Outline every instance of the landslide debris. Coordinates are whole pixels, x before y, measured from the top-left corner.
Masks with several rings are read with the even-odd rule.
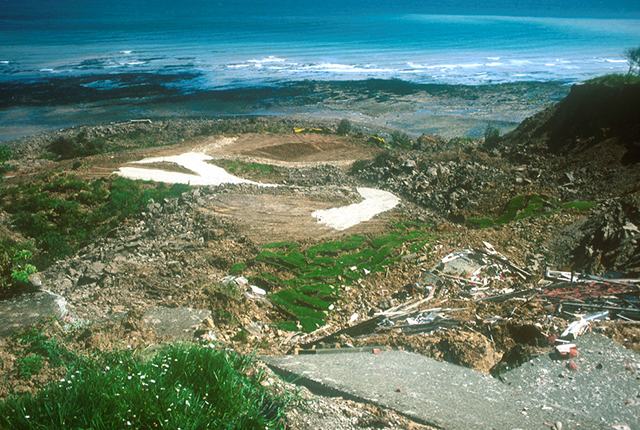
[[[602,274],[612,270],[628,276],[638,276],[640,164],[629,159],[637,143],[628,129],[640,124],[611,115],[579,116],[588,110],[588,85],[573,91],[562,103],[527,120],[512,133],[502,137],[497,145],[488,146],[479,141],[422,136],[411,149],[366,146],[352,168],[316,161],[317,165],[287,164],[286,151],[275,148],[251,154],[268,160],[269,154],[277,154],[279,183],[290,186],[267,190],[249,186],[201,187],[184,193],[178,198],[152,202],[124,224],[41,273],[45,287],[66,297],[74,317],[93,322],[75,342],[82,347],[134,346],[161,341],[135,317],[156,306],[204,308],[214,313],[205,328],[215,330],[220,341],[232,349],[273,354],[294,352],[302,345],[347,328],[408,301],[425,298],[425,290],[416,284],[426,271],[452,251],[469,248],[482,249],[486,241],[533,276],[513,286],[515,290],[535,289],[547,268]],[[488,303],[469,300],[459,283],[449,282],[437,289],[430,301],[434,308],[446,309],[458,326],[424,335],[393,330],[363,339],[341,335],[328,347],[373,346],[404,349],[489,372],[517,365],[548,349],[545,339],[564,330],[569,322],[556,316],[547,302],[539,298]],[[301,254],[314,246],[357,233],[369,240],[391,232],[398,221],[412,223],[411,229],[426,231],[430,239],[416,249],[400,245],[392,265],[351,282],[335,282],[341,297],[326,314],[326,326],[314,334],[286,330],[283,322],[291,321],[292,312],[272,301],[251,297],[251,290],[220,282],[230,274],[251,279],[260,273],[290,282],[292,272],[257,258],[265,244],[285,240],[298,242]],[[356,186],[376,187],[395,193],[404,200],[400,208],[350,232],[306,233],[285,214],[297,205],[339,206],[357,201]],[[527,204],[516,208],[511,221],[482,228],[468,222],[469,218],[498,220],[516,200],[529,201],[539,195],[540,212],[527,213]],[[638,351],[640,334],[633,324],[607,323],[606,333]],[[106,161],[109,154],[80,159],[108,175],[118,163],[132,161],[119,152],[113,154],[119,162]],[[291,204],[263,229],[251,230],[275,209],[275,202],[289,199]],[[16,177],[32,180],[40,162],[21,159]],[[596,87],[594,95],[624,97],[623,109],[640,111],[625,94]],[[268,135],[269,143],[276,146],[281,137],[289,149],[296,134],[290,132],[282,136]],[[41,135],[27,145],[24,154],[47,145]],[[71,169],[71,162],[46,162],[46,169]],[[277,294],[276,284],[265,282],[257,286]],[[587,135],[580,126],[566,127],[572,120],[590,127]],[[322,145],[329,147],[332,136],[323,135]],[[300,138],[295,149],[304,150],[304,138]],[[193,142],[184,142],[179,148],[193,148]],[[256,121],[268,130],[267,119]],[[177,151],[176,146],[153,151]],[[603,127],[610,132],[595,133]]]

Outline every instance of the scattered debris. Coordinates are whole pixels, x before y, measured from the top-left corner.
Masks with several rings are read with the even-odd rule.
[[[541,288],[542,295],[551,302],[557,304],[556,313],[560,315],[567,315],[574,318],[580,312],[592,312],[589,319],[594,320],[604,317],[613,318],[629,321],[640,321],[640,279],[621,279],[607,278],[570,272],[554,271],[547,270],[544,283],[547,284]],[[583,326],[587,323],[583,322]]]
[[[518,267],[497,251],[488,242],[483,242],[485,247],[484,251],[473,249],[466,249],[449,253],[437,264],[430,269],[430,280],[434,277],[442,277],[466,288],[466,294],[473,299],[481,299],[490,296],[502,295],[514,293],[513,288],[508,288],[517,281],[527,281],[532,275]],[[510,286],[505,288],[505,284]]]

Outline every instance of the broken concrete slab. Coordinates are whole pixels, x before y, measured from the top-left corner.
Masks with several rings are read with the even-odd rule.
[[[304,385],[319,395],[339,396],[363,402],[368,402],[398,411],[418,422],[449,430],[486,429],[550,429],[546,423],[562,422],[568,428],[606,428],[597,420],[576,411],[561,409],[548,410],[536,399],[521,395],[519,391],[482,372],[466,368],[404,351],[382,351],[378,354],[365,353],[308,355],[296,356],[261,357],[275,372],[286,378],[295,379],[296,384]]]
[[[53,315],[57,317],[63,317],[67,312],[65,298],[59,295],[46,290],[43,290],[31,293],[26,293],[11,299],[0,301],[0,320],[3,322],[0,325],[0,337],[5,337],[20,329],[22,327],[30,324],[43,317]]]
[[[210,310],[186,308],[172,308],[160,307],[147,311],[142,320],[148,325],[154,327],[158,336],[164,337],[169,336],[174,340],[189,340],[193,338],[196,331],[202,322],[212,314]]]
[[[526,397],[556,411],[579,414],[600,422],[607,428],[617,425],[625,424],[634,429],[640,428],[640,382],[640,355],[597,333],[591,333],[574,340],[580,357],[574,359],[577,370],[569,370],[567,361],[554,359],[549,355],[542,355],[523,365],[504,374],[502,378],[506,383]]]

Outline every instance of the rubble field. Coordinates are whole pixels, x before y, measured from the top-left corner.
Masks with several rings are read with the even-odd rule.
[[[144,314],[154,308],[191,308],[211,311],[195,333],[241,352],[268,355],[320,353],[324,350],[358,348],[406,350],[497,375],[542,354],[558,354],[558,360],[574,354],[566,345],[585,331],[597,331],[640,354],[640,252],[640,168],[625,158],[625,146],[614,136],[608,138],[606,157],[597,157],[602,146],[582,144],[578,152],[540,153],[541,137],[519,140],[518,130],[490,148],[481,140],[451,140],[425,135],[414,141],[412,148],[388,150],[365,139],[293,129],[289,133],[198,136],[173,146],[128,150],[86,157],[74,169],[72,160],[56,162],[40,159],[46,138],[34,138],[15,162],[21,168],[5,179],[4,188],[51,173],[47,181],[73,174],[80,180],[109,179],[115,171],[143,159],[168,157],[191,151],[207,154],[214,164],[245,179],[277,187],[264,187],[249,183],[194,187],[177,198],[153,203],[127,223],[39,273],[43,288],[66,298],[67,322],[80,328],[64,341],[83,350],[147,347],[170,339],[145,322]],[[421,428],[395,413],[344,401],[339,404],[323,398],[314,408],[339,415],[350,409],[351,423],[330,424],[316,412],[292,412],[291,429],[334,424],[338,428]],[[387,191],[400,198],[397,206],[344,231],[317,222],[313,212],[362,202],[358,186]],[[0,393],[33,391],[56,375],[55,370],[28,381],[19,378],[11,364],[20,346],[9,337],[0,340],[0,377],[7,382]],[[20,235],[3,221],[11,216],[2,212],[1,234],[15,239]],[[144,167],[190,173],[167,161]],[[48,329],[63,332],[62,323]],[[132,124],[143,130],[148,124]]]

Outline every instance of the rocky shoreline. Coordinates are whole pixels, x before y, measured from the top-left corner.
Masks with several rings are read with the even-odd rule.
[[[121,81],[121,85],[112,89],[91,88],[91,82],[102,77],[53,79],[43,82],[0,82],[0,139],[7,140],[72,126],[117,123],[134,119],[186,119],[192,117],[229,117],[253,115],[288,116],[309,120],[335,120],[345,118],[366,127],[401,130],[417,137],[422,133],[437,134],[449,139],[455,137],[481,137],[489,124],[505,132],[512,130],[525,118],[550,106],[564,97],[570,89],[564,82],[529,82],[476,86],[417,84],[392,80],[382,80],[284,83],[274,87],[204,91],[196,91],[191,94],[180,94],[169,85],[174,80],[181,80],[183,76],[143,74],[139,75],[107,75],[105,79]]]

